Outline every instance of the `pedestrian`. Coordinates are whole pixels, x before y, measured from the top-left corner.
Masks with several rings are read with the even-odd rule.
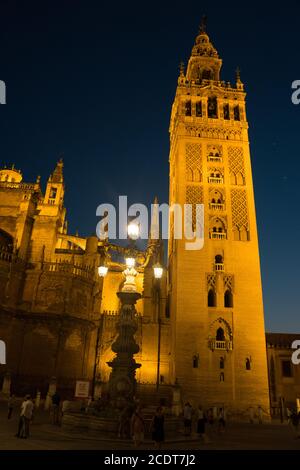
[[[155,416],[154,414],[151,424],[152,438],[152,439],[155,443],[155,448],[160,449],[162,444],[164,441],[164,419],[163,410],[162,406],[159,406],[156,410]]]
[[[28,438],[29,436],[30,426],[30,422],[32,419],[34,406],[32,401],[30,395],[26,395],[24,400],[21,406],[20,418],[19,420],[18,431],[16,437],[21,438]]]
[[[131,433],[134,443],[135,446],[137,447],[143,442],[144,438],[145,428],[145,424],[144,419],[141,412],[141,408],[139,405],[135,410],[132,416],[131,421]]]
[[[16,400],[15,395],[11,395],[8,400],[8,417],[7,415],[8,420],[11,419],[13,411],[14,408],[16,404]]]
[[[205,427],[206,429],[207,418],[205,414],[201,405],[199,405],[196,415],[197,419],[197,432],[206,444],[207,443],[211,441],[207,438],[206,431]]]
[[[59,411],[60,401],[61,399],[59,394],[58,394],[56,390],[55,392],[52,396],[52,421],[54,425],[59,425]]]
[[[226,423],[225,418],[225,413],[224,408],[221,407],[219,410],[218,417],[218,432],[220,432],[221,433],[225,431],[225,427]]]
[[[190,403],[188,401],[184,406],[183,414],[184,420],[184,434],[185,436],[189,436],[191,435],[192,423],[192,407]]]

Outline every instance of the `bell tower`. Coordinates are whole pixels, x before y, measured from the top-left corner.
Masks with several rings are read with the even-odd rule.
[[[269,401],[263,307],[258,240],[245,103],[246,94],[238,70],[235,85],[222,81],[220,75],[222,62],[206,31],[206,27],[203,21],[193,47],[186,71],[182,63],[170,121],[170,173],[169,204],[204,204],[204,247],[197,250],[186,250],[185,239],[174,239],[174,220],[171,212],[170,221],[170,237],[168,249],[169,273],[169,292],[172,332],[172,374],[182,388],[184,398],[205,406],[226,406],[232,410],[244,410],[250,406],[260,406],[269,411]]]

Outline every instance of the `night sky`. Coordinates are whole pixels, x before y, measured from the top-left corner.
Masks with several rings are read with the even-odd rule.
[[[234,82],[236,66],[240,67],[247,94],[247,115],[250,126],[250,138],[260,244],[267,331],[300,332],[298,291],[300,262],[299,247],[300,230],[299,191],[300,158],[299,141],[300,106],[291,103],[291,82],[300,78],[299,43],[299,27],[300,7],[296,2],[282,2],[281,8],[270,2],[265,6],[260,2],[203,2],[197,1],[105,2],[73,1],[47,2],[17,2],[13,0],[1,0],[0,60],[0,79],[7,83],[7,104],[0,106],[0,165],[13,163],[23,171],[25,181],[33,181],[41,174],[43,187],[60,154],[64,154],[66,193],[65,203],[68,211],[69,232],[79,231],[82,236],[94,233],[96,224],[95,208],[102,202],[116,203],[119,195],[128,195],[129,203],[138,202],[149,204],[157,194],[161,202],[168,202],[169,117],[176,86],[180,60],[187,62],[203,13],[208,17],[208,33],[223,60],[222,79]]]

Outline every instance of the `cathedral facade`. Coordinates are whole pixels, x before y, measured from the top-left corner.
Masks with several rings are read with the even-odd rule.
[[[235,85],[222,81],[220,75],[222,61],[202,26],[196,40],[186,70],[181,66],[170,122],[170,204],[204,204],[204,247],[200,250],[185,250],[185,240],[173,239],[174,223],[171,212],[168,251],[168,266],[158,288],[153,273],[155,262],[163,263],[162,241],[149,238],[146,250],[137,252],[137,285],[142,297],[137,303],[138,321],[137,340],[140,350],[135,359],[142,364],[136,375],[139,384],[163,389],[180,388],[182,399],[206,406],[224,406],[239,410],[258,404],[269,410],[269,395],[259,254],[245,102],[245,91],[238,72]],[[38,177],[35,183],[25,183],[19,170],[4,167],[0,172],[0,336],[7,344],[7,363],[0,366],[1,375],[10,375],[13,392],[20,394],[26,391],[46,393],[50,382],[55,381],[61,390],[72,391],[76,380],[83,379],[106,384],[111,370],[107,364],[113,357],[111,346],[115,338],[120,305],[116,293],[122,288],[126,249],[106,241],[99,241],[96,236],[85,238],[68,234],[64,196],[63,162],[59,161],[49,178],[44,194]],[[104,262],[109,269],[104,279],[98,275],[98,269]]]

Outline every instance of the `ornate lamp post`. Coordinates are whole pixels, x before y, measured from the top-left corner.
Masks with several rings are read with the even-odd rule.
[[[112,361],[107,363],[112,369],[109,380],[109,392],[112,405],[122,409],[128,402],[132,401],[135,394],[136,384],[136,371],[141,365],[136,362],[133,356],[139,352],[139,347],[135,340],[134,335],[137,330],[137,321],[136,317],[137,313],[135,307],[137,300],[141,298],[141,294],[137,292],[137,288],[135,282],[135,278],[138,274],[135,268],[135,262],[133,246],[133,242],[131,242],[131,247],[129,254],[126,258],[126,268],[123,273],[125,280],[122,290],[116,294],[121,302],[120,318],[117,324],[118,337],[112,345],[112,351],[117,354]],[[128,228],[128,234],[132,241],[137,239],[139,235],[139,228],[134,224],[130,224]]]
[[[153,266],[154,277],[155,279],[154,287],[155,285],[155,298],[157,307],[158,323],[158,333],[157,356],[157,368],[156,387],[157,391],[159,389],[160,377],[160,360],[161,338],[161,317],[160,313],[161,299],[161,286],[160,281],[162,277],[163,273],[163,269],[158,263]]]

